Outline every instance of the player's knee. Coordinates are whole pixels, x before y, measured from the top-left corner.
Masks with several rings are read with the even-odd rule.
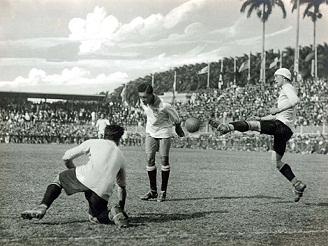
[[[281,161],[276,161],[276,166],[279,171],[282,169],[285,164],[286,163],[284,163]]]
[[[155,164],[155,157],[152,155],[148,155],[147,153],[147,157],[145,158],[147,158],[147,162],[148,166],[154,166]]]
[[[246,121],[247,125],[248,123],[249,129],[249,130],[254,131],[259,131],[260,133],[261,129],[261,126],[259,121]]]
[[[161,158],[162,166],[168,166],[169,164],[169,157],[167,156],[162,156]]]
[[[53,180],[51,184],[57,185],[59,188],[62,188],[61,182],[60,181],[59,176],[58,174],[54,180]]]

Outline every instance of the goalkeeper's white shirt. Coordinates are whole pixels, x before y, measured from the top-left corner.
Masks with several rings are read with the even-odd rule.
[[[287,110],[281,112],[276,115],[276,119],[279,120],[289,127],[292,131],[294,128],[294,123],[296,116],[296,106],[299,101],[296,90],[295,89],[290,83],[285,83],[287,84],[283,85],[280,91],[278,99],[278,109],[280,109],[284,108],[288,105],[292,105],[293,107]]]
[[[114,188],[116,183],[121,187],[126,187],[125,172],[126,160],[123,154],[114,141],[103,139],[90,139],[75,147],[66,151],[63,157],[63,160],[72,160],[84,154],[89,155],[89,160],[86,165],[76,166],[76,176],[79,181],[94,192],[99,196],[107,201],[112,194]]]
[[[146,133],[150,134],[154,138],[168,138],[173,136],[173,124],[177,124],[181,122],[178,114],[175,108],[170,104],[165,102],[156,95],[155,95],[155,100],[153,105],[146,105],[140,100],[141,105],[147,117],[146,129]]]

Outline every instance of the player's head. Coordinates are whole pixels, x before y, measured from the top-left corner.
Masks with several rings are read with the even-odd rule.
[[[154,97],[153,92],[153,87],[151,85],[146,83],[143,83],[138,86],[138,93],[141,100],[145,105],[150,104],[152,102]]]
[[[274,74],[275,79],[275,82],[279,83],[278,84],[278,85],[282,85],[285,79],[288,83],[289,82],[291,81],[291,73],[288,69],[284,68],[279,68]]]
[[[104,134],[104,139],[112,140],[118,145],[122,136],[124,133],[124,128],[118,125],[114,124],[110,125],[108,125],[105,127]]]

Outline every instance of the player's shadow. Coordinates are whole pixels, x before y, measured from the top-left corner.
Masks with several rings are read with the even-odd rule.
[[[263,199],[280,200],[284,198],[271,196],[261,195],[255,195],[253,196],[229,196],[211,197],[193,197],[183,198],[169,199],[164,202],[177,201],[183,201],[204,200],[222,200],[241,199]]]
[[[180,221],[189,220],[197,218],[201,218],[206,216],[210,214],[219,214],[228,213],[228,211],[226,210],[217,210],[219,211],[214,211],[198,212],[186,214],[178,213],[174,214],[170,214],[150,213],[138,214],[137,216],[131,217],[129,218],[130,226],[139,226],[144,225],[147,223],[160,223],[170,221]]]
[[[328,207],[328,202],[320,202],[318,203],[304,203],[305,205],[310,206],[324,207]]]
[[[83,223],[91,223],[86,219],[84,219],[79,220],[71,220],[55,221],[48,222],[42,221],[41,223],[37,221],[35,222],[38,223],[45,225],[66,225],[70,224]]]

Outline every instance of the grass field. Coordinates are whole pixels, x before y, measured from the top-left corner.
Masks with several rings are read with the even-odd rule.
[[[81,193],[69,197],[63,192],[42,220],[23,220],[19,215],[23,210],[31,208],[40,202],[46,187],[60,171],[66,170],[61,160],[64,150],[74,146],[70,145],[48,145],[0,144],[0,183],[1,191],[0,210],[0,245],[213,245],[328,245],[328,165],[327,156],[315,155],[286,154],[285,159],[292,166],[294,173],[308,185],[303,197],[299,203],[294,203],[291,185],[276,169],[271,162],[271,153],[175,149],[171,150],[171,175],[166,202],[160,203],[153,201],[141,201],[138,197],[148,191],[148,179],[143,148],[135,147],[122,147],[128,161],[128,198],[126,209],[130,216],[131,228],[120,229],[112,225],[97,225],[87,221],[87,203]],[[75,160],[75,164],[83,164],[88,160],[85,157]],[[111,203],[117,203],[116,193]]]

